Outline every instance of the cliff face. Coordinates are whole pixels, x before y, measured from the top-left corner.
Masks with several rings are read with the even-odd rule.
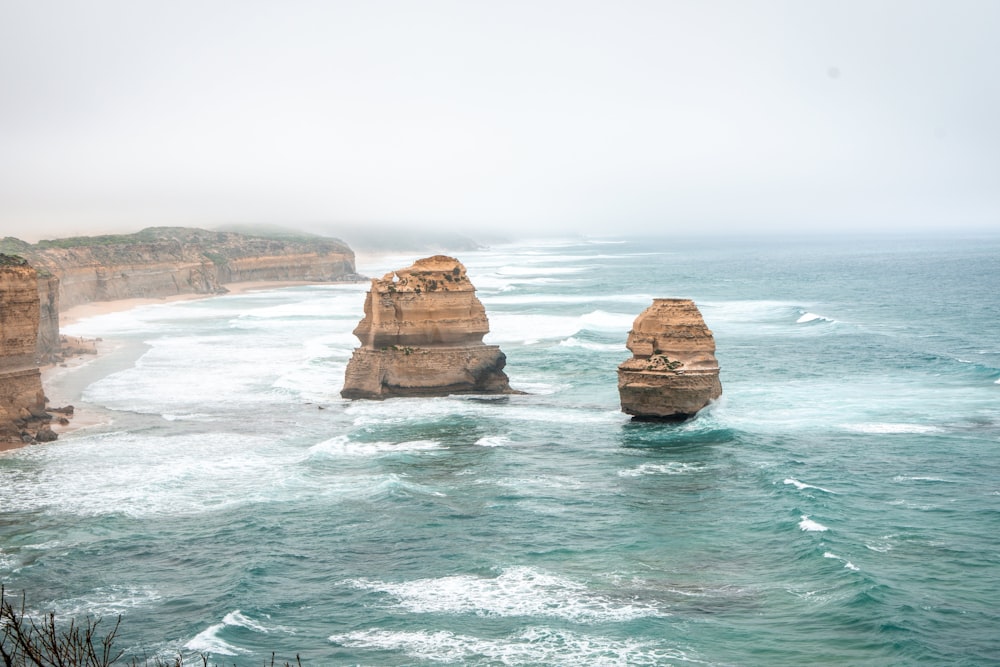
[[[59,308],[59,280],[55,276],[39,274],[37,279],[39,304],[39,321],[36,348],[37,359],[45,362],[56,359],[60,353]]]
[[[44,412],[45,402],[39,370],[35,360],[40,315],[38,278],[35,270],[23,260],[0,254],[0,445],[15,443],[32,442],[37,436],[41,439],[54,439],[55,435],[47,425],[51,417]]]
[[[637,317],[629,334],[627,345],[634,358],[625,361],[618,368],[618,385],[623,411],[641,419],[683,419],[694,415],[722,393],[714,339],[695,304],[687,299],[654,299],[654,303]]]
[[[20,245],[17,253],[59,279],[59,303],[63,309],[82,303],[138,297],[160,297],[178,294],[200,294],[225,293],[225,283],[259,280],[284,280],[331,281],[354,277],[354,255],[348,246],[336,240],[316,237],[287,240],[186,228],[149,228],[136,234],[104,237],[86,237]],[[5,245],[16,243],[15,239],[5,239]]]
[[[373,280],[364,305],[364,317],[354,331],[363,345],[356,349],[347,367],[342,395],[346,398],[383,398],[391,396],[442,395],[457,393],[513,393],[503,370],[506,358],[498,346],[485,345],[482,340],[489,327],[484,307],[477,297],[463,265],[454,258],[439,255],[419,260],[411,266]]]

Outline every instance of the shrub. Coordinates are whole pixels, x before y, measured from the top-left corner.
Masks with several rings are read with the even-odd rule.
[[[181,655],[169,660],[125,657],[124,650],[115,648],[114,644],[122,619],[120,614],[106,635],[100,629],[102,619],[88,616],[81,624],[71,618],[67,625],[57,625],[54,613],[50,613],[37,620],[26,613],[26,596],[22,594],[19,606],[15,607],[7,596],[4,587],[0,584],[0,663],[5,667],[107,667],[118,664],[128,667],[183,667],[183,659]],[[208,657],[199,653],[203,667],[208,667]],[[275,655],[272,654],[269,667],[275,667]],[[301,660],[296,656],[296,666],[301,667]],[[292,667],[291,663],[285,662],[283,667]]]

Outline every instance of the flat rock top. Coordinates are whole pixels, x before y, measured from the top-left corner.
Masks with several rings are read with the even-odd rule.
[[[412,265],[386,274],[380,279],[373,280],[373,289],[380,293],[407,292],[422,293],[440,291],[475,291],[467,275],[464,265],[455,258],[443,255],[436,255],[418,260]]]

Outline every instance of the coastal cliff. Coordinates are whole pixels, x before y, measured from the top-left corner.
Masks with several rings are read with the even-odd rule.
[[[39,318],[36,348],[37,358],[43,363],[54,361],[60,357],[61,349],[59,322],[59,280],[54,275],[38,271],[37,278],[39,305]]]
[[[58,278],[58,307],[65,309],[84,303],[139,297],[162,297],[179,294],[213,294],[226,292],[225,284],[248,281],[304,281],[319,282],[356,279],[354,252],[338,239],[308,236],[274,238],[227,232],[217,232],[192,228],[155,227],[133,234],[72,238],[28,244],[13,238],[3,238],[2,249],[25,258],[41,272]]]
[[[56,436],[49,426],[52,417],[45,412],[45,400],[40,373],[36,360],[36,350],[40,316],[38,276],[34,268],[21,258],[0,254],[0,449],[5,445],[29,443],[38,440],[54,440]]]
[[[353,332],[363,345],[355,350],[346,370],[342,396],[346,398],[384,398],[392,396],[423,396],[462,393],[513,394],[503,369],[507,359],[498,346],[484,344],[481,339],[490,330],[486,314],[462,263],[451,257],[438,255],[416,261],[411,267],[386,274],[382,279],[373,279],[364,304],[364,317]]]
[[[665,299],[659,298],[637,317],[628,336],[627,347],[634,356],[618,367],[618,383],[622,410],[638,419],[684,419],[694,415],[722,393],[718,363],[716,359],[714,338],[693,301],[685,299]]]

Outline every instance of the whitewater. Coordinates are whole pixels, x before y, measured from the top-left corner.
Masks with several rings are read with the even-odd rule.
[[[75,396],[77,412],[98,422],[51,443],[0,454],[0,580],[9,591],[27,591],[31,611],[123,618],[119,644],[134,655],[208,654],[214,662],[243,666],[300,655],[304,665],[603,665],[1000,664],[1000,237],[970,239],[865,239],[786,242],[575,239],[515,243],[458,254],[490,316],[489,342],[505,350],[511,384],[526,395],[345,401],[339,395],[368,284],[298,286],[144,306],[78,321],[63,333],[102,339],[103,355],[53,374],[54,392]],[[632,423],[619,409],[615,374],[633,318],[656,297],[694,298],[716,338],[724,395],[697,418],[680,424]],[[364,259],[358,271],[373,276],[408,265],[420,254]]]

